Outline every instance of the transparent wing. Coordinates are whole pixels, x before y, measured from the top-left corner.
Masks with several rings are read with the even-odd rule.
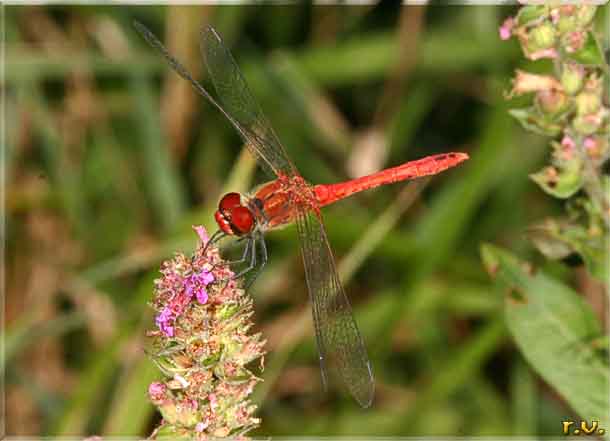
[[[236,129],[243,139],[246,146],[254,156],[259,164],[272,178],[280,174],[296,174],[296,170],[291,164],[284,150],[266,121],[259,108],[249,92],[236,64],[216,33],[212,28],[206,28],[202,31],[203,37],[202,42],[210,42],[210,50],[202,48],[203,52],[217,54],[208,57],[208,68],[211,72],[212,79],[217,89],[218,76],[232,77],[222,83],[227,87],[234,81],[236,89],[244,91],[248,96],[242,101],[242,105],[238,105],[238,97],[230,98],[230,94],[221,86],[219,91],[223,104],[228,105],[227,109],[220,105],[201,84],[194,79],[183,65],[169,53],[165,47],[152,32],[139,22],[133,21],[134,26],[146,41],[163,55],[168,63],[177,73],[191,84],[197,92],[222,113]],[[214,34],[214,38],[206,36]]]
[[[303,207],[299,211],[296,222],[299,234],[302,253],[312,308],[323,382],[326,387],[328,369],[334,369],[342,377],[351,393],[363,408],[371,404],[374,393],[374,381],[371,367],[363,340],[356,323],[347,297],[338,276],[333,256],[321,220],[316,213]]]
[[[218,33],[211,26],[205,26],[201,33],[201,51],[207,66],[210,77],[225,109],[239,124],[247,134],[249,140],[254,141],[259,156],[267,166],[273,170],[275,174],[294,175],[298,173],[291,162],[283,147],[250,91],[237,64],[229,51],[224,45]]]

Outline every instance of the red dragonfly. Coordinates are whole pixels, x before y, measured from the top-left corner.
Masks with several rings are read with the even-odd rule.
[[[252,95],[236,63],[217,32],[209,26],[203,28],[201,34],[201,49],[211,79],[220,98],[221,106],[188,72],[150,31],[135,21],[134,26],[149,44],[161,52],[172,68],[223,114],[239,133],[259,164],[273,179],[254,190],[252,195],[229,193],[222,197],[215,215],[219,228],[212,240],[225,236],[236,236],[248,241],[241,262],[251,261],[249,266],[240,275],[256,267],[257,243],[261,254],[260,270],[267,260],[267,253],[263,235],[266,231],[296,222],[312,309],[323,384],[326,389],[327,369],[334,369],[344,380],[348,389],[362,407],[370,406],[374,393],[374,381],[371,366],[364,343],[338,275],[334,259],[322,221],[320,208],[361,191],[382,185],[438,173],[469,159],[466,153],[447,153],[434,155],[353,180],[335,184],[314,186],[304,180],[290,160],[283,147]]]

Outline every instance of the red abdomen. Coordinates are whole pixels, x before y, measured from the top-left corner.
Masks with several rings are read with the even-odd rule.
[[[464,153],[458,153],[453,152],[434,155],[408,162],[398,166],[365,176],[348,181],[334,184],[321,184],[314,187],[315,196],[318,204],[321,207],[332,203],[364,190],[371,189],[382,185],[394,183],[401,181],[437,174],[462,162],[468,159],[468,155]]]

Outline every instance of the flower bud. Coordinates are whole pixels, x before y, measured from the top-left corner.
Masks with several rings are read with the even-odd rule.
[[[515,21],[511,16],[504,21],[502,25],[499,29],[499,34],[501,39],[503,40],[507,40],[510,38],[512,34],[512,30],[515,24]]]
[[[561,91],[557,89],[548,89],[539,91],[536,96],[536,103],[541,112],[550,115],[555,115],[566,109],[569,103],[567,96]]]
[[[573,16],[577,9],[577,6],[569,4],[559,6],[559,10],[560,16],[569,17]]]
[[[601,100],[600,96],[596,92],[585,90],[576,96],[576,109],[578,115],[584,115],[591,114],[597,112],[600,108],[601,104]]]
[[[578,27],[575,17],[567,15],[560,14],[558,20],[557,18],[556,27],[560,35],[570,32],[575,31]]]
[[[585,42],[587,34],[583,31],[578,30],[576,31],[570,32],[562,37],[562,44],[566,52],[570,53],[574,53],[580,50],[583,46]]]
[[[576,146],[574,140],[570,136],[566,134],[563,138],[560,145],[561,149],[561,154],[560,158],[565,161],[567,161],[573,158],[575,153],[575,148]]]
[[[543,49],[547,49],[553,47],[556,41],[555,30],[553,26],[550,22],[546,21],[538,26],[533,28],[529,33],[528,37],[529,45],[528,49],[533,52]]]
[[[162,404],[166,397],[166,393],[167,389],[163,383],[158,382],[154,382],[149,385],[148,392],[150,398],[154,405],[158,405]]]
[[[588,5],[582,5],[578,7],[575,15],[575,19],[577,23],[580,27],[585,27],[589,25],[593,19],[596,11],[596,6]]]
[[[513,95],[521,95],[526,93],[537,92],[545,90],[556,89],[558,90],[562,88],[561,84],[553,77],[548,75],[542,75],[534,74],[517,69],[515,78],[513,80],[513,88],[510,94]]]
[[[590,136],[584,139],[583,146],[586,153],[591,159],[596,160],[603,160],[608,157],[608,153],[609,143],[607,137],[595,136]]]
[[[573,119],[572,124],[575,130],[579,133],[583,135],[590,135],[596,132],[600,127],[602,123],[602,118],[600,112],[596,114],[578,115]]]
[[[560,80],[564,90],[567,94],[573,95],[579,92],[582,88],[585,71],[583,67],[575,63],[565,63],[562,68]]]
[[[599,155],[599,146],[596,138],[589,136],[584,139],[583,144],[586,154],[593,158],[597,158]]]

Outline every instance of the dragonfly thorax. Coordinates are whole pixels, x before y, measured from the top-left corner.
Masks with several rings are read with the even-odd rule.
[[[255,219],[253,214],[249,208],[242,203],[242,198],[239,193],[231,192],[223,196],[219,203],[218,209],[215,214],[215,219],[221,230],[228,235],[244,236],[249,234],[255,229]]]

